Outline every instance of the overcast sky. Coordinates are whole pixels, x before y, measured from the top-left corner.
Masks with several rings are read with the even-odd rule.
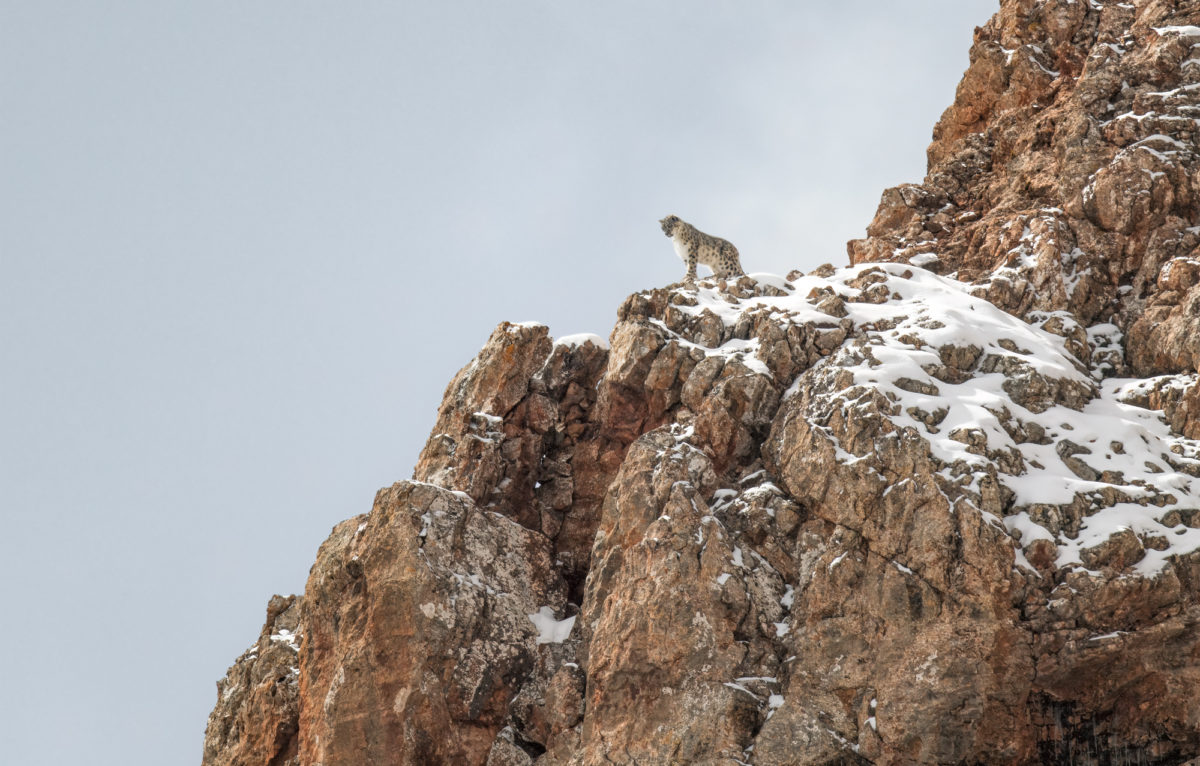
[[[630,292],[678,280],[684,269],[655,221],[672,213],[737,244],[746,270],[778,272],[846,261],[845,240],[862,236],[884,187],[922,179],[929,135],[968,61],[971,31],[997,8],[997,0],[844,0],[840,2],[411,2],[75,2],[0,0],[0,558],[0,735],[6,763],[22,766],[195,766],[218,677],[257,638],[270,594],[300,592],[317,548],[335,522],[369,509],[375,489],[410,476],[446,384],[502,320],[547,322],[555,335],[610,331],[618,304]]]

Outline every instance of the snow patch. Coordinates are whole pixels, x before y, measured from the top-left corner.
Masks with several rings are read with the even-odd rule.
[[[1163,36],[1171,34],[1177,34],[1184,37],[1200,37],[1200,26],[1188,25],[1170,25],[1172,26],[1156,27],[1152,28],[1158,35]]]
[[[535,643],[539,645],[549,643],[563,643],[569,636],[575,623],[576,617],[574,616],[561,620],[556,619],[554,610],[548,606],[542,606],[537,613],[529,614],[528,618],[535,626],[540,631]]]
[[[591,333],[579,333],[560,337],[554,341],[554,346],[564,346],[573,348],[591,343],[599,348],[607,350],[609,349],[608,341],[599,335]]]

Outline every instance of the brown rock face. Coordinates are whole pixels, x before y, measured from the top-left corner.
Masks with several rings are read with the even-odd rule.
[[[277,766],[298,766],[299,669],[298,654],[303,635],[300,629],[300,600],[293,596],[288,597],[274,596],[268,605],[267,619],[258,642],[238,659],[218,686],[218,704],[209,719],[205,737],[203,763],[222,766],[259,763]]]
[[[595,526],[595,516],[612,475],[617,471],[624,448],[635,434],[603,432],[599,409],[611,407],[613,382],[597,387],[609,356],[600,338],[577,343],[553,344],[545,326],[503,324],[497,328],[474,362],[463,369],[448,386],[433,432],[417,463],[413,478],[465,491],[477,505],[510,517],[553,541],[556,558],[564,562],[566,579],[581,588]]]
[[[205,740],[204,764],[487,764],[491,766],[626,764],[1178,764],[1200,756],[1200,348],[1200,215],[1193,136],[1200,109],[1200,3],[1007,0],[979,31],[958,96],[935,130],[926,181],[886,191],[867,238],[850,244],[852,267],[770,278],[677,285],[630,295],[607,342],[593,336],[552,339],[544,326],[503,324],[450,384],[413,478],[381,491],[370,513],[339,524],[319,551],[303,597],[272,600],[262,636],[221,681]]]
[[[380,492],[370,515],[341,523],[322,547],[307,584],[303,614],[309,630],[301,660],[301,696],[304,700],[299,717],[302,763],[483,763],[526,677],[538,673],[537,629],[529,617],[544,608],[558,614],[565,607],[565,588],[545,538],[498,514],[477,508],[466,496],[423,483],[403,482]]]
[[[1125,333],[1129,364],[1137,375],[1190,372],[1200,364],[1196,262],[1200,246],[1200,188],[1197,183],[1196,121],[1200,3],[1185,0],[1126,3],[1065,0],[1006,0],[993,20],[976,30],[971,62],[952,105],[935,128],[926,181],[885,191],[867,238],[848,244],[852,263],[889,260],[911,262],[974,283],[989,300],[1021,317],[1038,310],[1068,310],[1085,326],[1112,321]]]

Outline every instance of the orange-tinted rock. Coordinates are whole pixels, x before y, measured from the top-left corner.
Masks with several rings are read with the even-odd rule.
[[[478,508],[464,496],[431,485],[403,482],[380,492],[370,514],[343,522],[321,548],[307,584],[303,618],[308,629],[300,658],[300,763],[346,764],[357,763],[427,764],[432,763],[484,763],[526,676],[534,674],[543,654],[537,644],[539,631],[529,616],[546,607],[557,616],[565,611],[565,585],[553,563],[549,540],[501,515]]]
[[[1189,308],[1196,272],[1187,264],[1200,241],[1200,202],[1195,181],[1200,170],[1193,119],[1197,7],[1191,2],[1112,3],[1008,0],[994,18],[977,30],[969,66],[954,101],[935,128],[925,182],[885,191],[866,238],[849,243],[851,262],[910,259],[979,284],[989,300],[1022,317],[1031,311],[1068,310],[1085,326],[1112,321],[1126,333],[1128,358],[1135,373],[1142,375],[1194,371],[1200,363],[1196,321]],[[1174,262],[1163,280],[1159,270]]]
[[[821,269],[780,280],[705,281],[636,293],[623,302],[609,342],[554,342],[542,325],[502,325],[450,385],[412,481],[381,491],[371,513],[340,524],[320,550],[303,599],[274,601],[260,643],[230,669],[208,727],[204,763],[323,766],[366,763],[573,766],[650,763],[731,764],[1175,764],[1200,756],[1200,442],[1200,189],[1195,135],[1200,7],[1198,1],[1003,0],[998,15],[976,31],[970,67],[935,131],[925,181],[886,190],[865,238],[849,244],[854,270]]]
[[[258,642],[238,659],[218,685],[218,703],[210,716],[205,736],[203,763],[213,766],[239,766],[243,764],[272,764],[276,766],[295,766],[299,765],[299,672],[298,653],[303,635],[300,625],[302,601],[293,596],[288,597],[274,596],[268,605],[267,618]]]

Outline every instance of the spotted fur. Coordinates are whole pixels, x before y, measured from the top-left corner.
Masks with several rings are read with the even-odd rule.
[[[698,263],[709,267],[717,277],[722,279],[743,274],[737,249],[733,244],[724,239],[706,234],[676,216],[671,215],[659,221],[665,235],[672,239],[677,254],[687,266],[686,281],[694,281],[696,277],[696,267]]]

